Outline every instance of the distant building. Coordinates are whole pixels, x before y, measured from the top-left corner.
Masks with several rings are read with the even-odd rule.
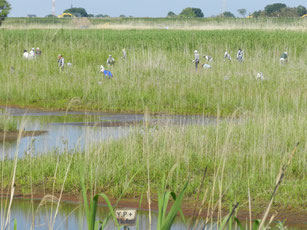
[[[29,18],[34,18],[38,17],[34,14],[30,14],[26,16]]]

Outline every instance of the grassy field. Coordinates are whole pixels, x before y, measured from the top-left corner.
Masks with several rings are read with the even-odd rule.
[[[107,111],[130,112],[164,112],[168,113],[216,115],[218,108],[223,116],[232,114],[238,108],[243,112],[261,112],[267,108],[275,114],[306,110],[307,104],[305,87],[306,83],[306,55],[307,33],[278,31],[274,32],[252,31],[159,31],[155,31],[71,30],[30,30],[24,31],[4,30],[0,36],[2,61],[0,67],[1,74],[0,83],[2,87],[0,94],[0,103],[24,106],[64,109],[69,105],[73,109],[91,109]],[[195,48],[202,54],[213,55],[212,69],[208,71],[203,70],[195,71],[191,61]],[[103,79],[99,72],[99,65],[105,65],[108,54],[112,54],[118,62],[110,69],[115,76],[111,81],[103,80],[103,84],[97,84]],[[23,50],[38,46],[44,51],[42,57],[34,61],[22,60]],[[228,50],[234,58],[236,51],[240,47],[245,50],[245,62],[241,64],[235,61],[228,63],[223,60],[224,51]],[[57,56],[61,52],[67,62],[72,62],[73,66],[60,73],[57,64]],[[290,57],[288,66],[279,65],[279,56],[284,51],[288,51]],[[125,47],[129,55],[127,61],[121,60],[121,50]],[[263,72],[266,80],[261,82],[254,79],[258,72]],[[12,66],[15,70],[11,71]]]
[[[82,28],[97,29],[101,28],[118,29],[169,29],[200,30],[215,30],[220,29],[224,30],[241,29],[261,29],[276,30],[281,29],[306,31],[307,21],[306,19],[298,18],[253,18],[249,19],[245,18],[191,18],[188,19],[184,18],[81,18],[77,19],[65,18],[9,18],[4,21],[3,27],[11,29],[17,28],[22,29],[40,28],[51,29],[67,28],[74,29]]]
[[[40,107],[48,109],[94,110],[120,112],[190,114],[202,114],[206,116],[235,117],[233,122],[222,121],[217,124],[205,127],[189,126],[144,127],[125,138],[118,141],[109,141],[80,153],[59,155],[55,152],[42,156],[19,159],[16,173],[17,188],[25,193],[44,189],[60,191],[68,165],[70,165],[64,191],[68,193],[80,193],[80,172],[85,173],[86,183],[97,192],[103,191],[117,198],[130,184],[125,197],[138,197],[147,187],[149,177],[153,193],[160,186],[162,175],[167,175],[167,184],[173,191],[180,191],[187,179],[191,179],[187,192],[187,198],[194,199],[201,182],[204,169],[208,166],[208,174],[205,180],[205,189],[208,189],[207,204],[223,203],[224,208],[238,201],[242,207],[248,208],[248,188],[253,199],[253,208],[259,209],[266,205],[274,188],[277,176],[281,167],[287,160],[296,143],[300,143],[276,198],[275,208],[293,208],[306,211],[307,129],[307,49],[307,33],[281,30],[271,31],[260,30],[198,31],[162,30],[40,30],[2,30],[0,34],[1,51],[0,76],[0,104]],[[195,48],[201,53],[213,56],[212,69],[195,71],[192,61]],[[104,79],[99,73],[99,65],[104,65],[109,54],[115,56],[116,64],[109,68],[115,76],[110,80]],[[11,180],[13,161],[1,162],[2,187],[7,188]],[[22,60],[23,49],[38,46],[42,49],[42,57],[35,60]],[[57,65],[57,56],[61,52],[66,61],[74,64],[61,72]],[[239,64],[235,59],[237,48],[245,50],[245,61]],[[280,54],[285,51],[289,53],[289,64],[279,65]],[[223,55],[226,50],[233,56],[233,62],[224,62]],[[121,60],[121,50],[124,46],[129,54],[127,60]],[[255,79],[258,72],[263,72],[265,80],[261,81]]]

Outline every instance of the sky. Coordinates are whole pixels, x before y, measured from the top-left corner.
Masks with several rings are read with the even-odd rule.
[[[292,7],[300,5],[307,7],[307,0],[230,0],[55,0],[55,11],[57,15],[61,14],[66,9],[70,8],[71,6],[76,7],[81,7],[86,9],[87,13],[96,15],[99,14],[106,14],[112,17],[117,17],[122,14],[127,16],[142,17],[165,17],[169,11],[172,11],[178,15],[184,7],[193,7],[202,9],[205,17],[208,17],[219,14],[225,11],[230,11],[238,16],[237,10],[243,8],[247,9],[247,12],[253,12],[257,10],[262,10],[266,5],[276,3],[284,3],[287,5]],[[52,0],[8,0],[12,7],[9,17],[24,17],[30,14],[34,14],[40,17],[43,17],[51,13],[52,5]]]

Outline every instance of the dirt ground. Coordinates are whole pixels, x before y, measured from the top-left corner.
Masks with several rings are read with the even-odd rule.
[[[5,132],[2,130],[0,130],[0,140],[3,142],[9,142],[16,141],[18,139],[19,135],[19,131],[11,131]],[[38,131],[25,131],[21,132],[20,137],[34,136],[38,136],[46,133],[47,131],[40,130]]]

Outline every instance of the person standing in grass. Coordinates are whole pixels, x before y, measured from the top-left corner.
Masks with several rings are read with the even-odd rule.
[[[125,59],[127,58],[127,53],[124,47],[122,50],[122,54],[123,54],[122,58]]]
[[[280,59],[280,63],[283,64],[287,63],[288,61],[288,54],[289,53],[285,52],[281,55]]]
[[[199,54],[197,50],[195,50],[194,53],[194,60],[191,61],[195,63],[195,69],[197,70],[198,69],[198,65],[200,62],[200,58]]]
[[[237,53],[237,59],[239,62],[243,62],[244,51],[240,50],[242,49],[240,47]]]
[[[227,50],[224,54],[224,62],[227,58],[230,62],[231,61],[231,57],[229,53],[228,52]]]
[[[25,59],[29,59],[29,54],[26,49],[25,51],[24,49],[23,58]]]
[[[64,63],[65,65],[64,60],[64,59],[62,55],[60,53],[58,56],[58,67],[59,65],[61,72],[64,68]]]
[[[115,63],[115,59],[113,58],[111,54],[110,54],[108,59],[107,60],[107,65],[109,66],[114,64]]]
[[[40,57],[42,52],[39,47],[37,47],[35,53],[36,56],[39,57]]]
[[[29,53],[29,59],[34,59],[35,57],[35,50],[33,47]]]

